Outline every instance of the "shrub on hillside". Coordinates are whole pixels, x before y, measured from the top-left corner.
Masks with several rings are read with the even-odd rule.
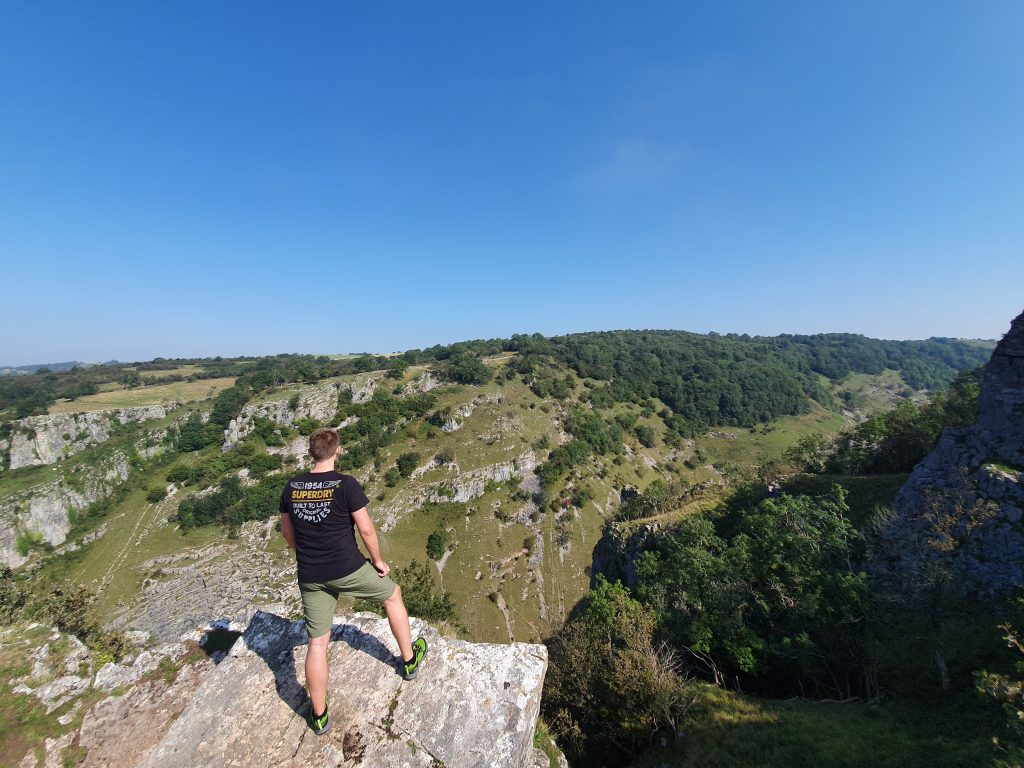
[[[968,425],[976,417],[979,392],[980,370],[962,372],[947,391],[934,395],[929,402],[921,405],[909,400],[903,400],[890,410],[876,415],[862,423],[842,431],[833,440],[816,433],[803,437],[786,454],[787,458],[806,472],[863,475],[908,472],[932,450],[943,427]]]
[[[979,671],[974,674],[977,691],[984,696],[999,703],[1006,714],[1009,737],[1001,739],[997,737],[992,740],[1007,760],[996,764],[1002,767],[1019,766],[1024,764],[1024,679],[1024,642],[1015,628],[1009,624],[1005,624],[1000,627],[1004,632],[1004,639],[1007,645],[1017,656],[1014,666],[1014,673],[1004,674],[987,671]]]
[[[226,429],[231,420],[237,417],[245,403],[249,398],[252,392],[246,387],[237,384],[222,391],[216,398],[210,417],[210,424],[219,425],[221,429]]]
[[[639,425],[635,428],[634,432],[640,444],[645,447],[650,448],[654,447],[656,440],[654,431],[649,425]]]
[[[549,665],[542,704],[543,716],[558,740],[584,765],[623,765],[664,731],[675,740],[690,702],[688,682],[676,654],[654,641],[655,619],[653,612],[631,597],[621,583],[610,584],[599,576],[596,586],[573,613],[563,630],[548,641]]]
[[[223,438],[223,427],[212,421],[204,425],[198,412],[193,412],[189,417],[177,430],[177,449],[182,452],[188,452],[200,450],[205,447],[220,442]]]
[[[463,354],[457,354],[434,365],[434,373],[441,379],[461,384],[483,385],[490,381],[493,375],[493,370],[476,357]]]
[[[453,602],[449,593],[443,590],[436,592],[430,568],[424,563],[415,560],[406,567],[395,567],[391,573],[392,578],[401,587],[403,600],[410,615],[433,623],[448,622],[456,627],[460,627]],[[356,601],[355,610],[368,610],[378,613],[382,612],[380,604],[366,601]]]
[[[426,548],[427,555],[433,560],[440,560],[444,555],[447,550],[448,538],[447,532],[443,529],[437,529],[430,534],[427,541]]]
[[[844,490],[836,485],[830,495],[772,497],[717,523],[702,515],[685,518],[675,529],[656,536],[636,563],[638,582],[634,594],[658,616],[658,634],[701,661],[707,673],[719,683],[738,674],[744,677],[744,687],[758,687],[767,693],[846,697],[858,691],[864,677],[867,577],[853,568],[854,553],[859,537],[848,521]]]
[[[416,452],[407,452],[400,455],[396,461],[396,465],[400,474],[404,478],[408,478],[416,468],[421,455]]]
[[[321,422],[314,418],[310,417],[305,417],[294,420],[294,426],[302,436],[309,436],[314,431],[322,426]]]
[[[54,625],[61,631],[75,636],[97,654],[99,662],[119,660],[129,652],[130,645],[125,637],[118,632],[105,630],[92,609],[96,599],[95,593],[83,586],[67,587],[62,585],[49,590],[44,582],[36,582],[30,587],[28,581],[16,580],[10,567],[0,566],[0,624],[11,624],[21,620],[41,621]]]

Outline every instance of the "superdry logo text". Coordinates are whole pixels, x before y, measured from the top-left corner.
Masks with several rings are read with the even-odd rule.
[[[312,523],[317,523],[321,521],[328,515],[335,488],[340,484],[342,480],[326,480],[324,481],[307,481],[293,482],[289,484],[293,512],[299,519]]]

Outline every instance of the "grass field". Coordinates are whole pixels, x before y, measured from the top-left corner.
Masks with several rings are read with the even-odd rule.
[[[990,738],[1003,730],[1003,713],[968,693],[945,700],[891,702],[876,706],[799,701],[781,702],[746,696],[697,683],[697,702],[685,727],[681,747],[653,749],[632,762],[631,768],[976,768],[994,765],[995,754]]]
[[[72,401],[60,401],[52,405],[49,410],[49,414],[97,411],[159,404],[172,401],[185,402],[199,401],[216,396],[219,392],[233,385],[234,377],[218,378],[121,389],[82,397]]]
[[[771,458],[780,458],[785,450],[796,443],[802,437],[813,433],[832,434],[849,424],[841,415],[823,408],[816,403],[812,403],[810,412],[801,415],[784,417],[767,425],[758,425],[753,431],[740,427],[713,427],[703,436],[695,440],[695,444],[708,462],[717,464],[727,462],[739,465],[754,465]],[[733,435],[733,439],[711,436],[711,432]]]
[[[188,376],[193,374],[200,373],[205,369],[201,366],[192,364],[187,364],[176,368],[161,370],[149,370],[139,371],[141,377],[145,380],[149,380],[174,375]]]

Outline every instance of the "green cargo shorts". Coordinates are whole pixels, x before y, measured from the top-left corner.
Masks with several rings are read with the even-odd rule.
[[[344,594],[360,599],[364,599],[382,603],[391,597],[397,585],[387,576],[381,576],[368,561],[356,571],[344,577],[323,583],[309,583],[299,582],[301,597],[308,636],[312,638],[320,637],[331,630],[339,595]]]

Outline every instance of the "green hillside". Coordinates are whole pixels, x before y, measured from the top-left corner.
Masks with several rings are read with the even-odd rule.
[[[12,417],[174,401],[185,403],[160,420],[123,425],[105,440],[51,465],[0,471],[0,507],[13,514],[28,562],[13,578],[37,585],[83,587],[97,595],[90,611],[111,630],[142,629],[171,637],[210,620],[238,615],[251,603],[276,604],[301,617],[292,555],[275,529],[279,491],[286,478],[308,466],[304,437],[320,425],[338,428],[344,450],[338,466],[364,483],[386,560],[413,579],[415,564],[427,565],[427,592],[451,597],[445,624],[470,639],[489,642],[544,641],[560,633],[591,590],[595,547],[611,522],[632,514],[634,531],[654,523],[666,531],[687,520],[719,519],[779,481],[789,493],[828,493],[834,480],[847,487],[850,516],[859,523],[893,498],[905,469],[870,478],[802,473],[807,446],[831,446],[827,438],[903,403],[925,409],[930,388],[941,392],[959,372],[983,364],[991,349],[955,341],[881,342],[845,335],[757,338],[662,332],[607,333],[467,342],[390,356],[283,356],[255,359],[177,360],[21,376],[0,382],[0,407],[7,415],[1,438],[9,442],[23,427]],[[106,492],[70,516],[71,529],[64,543],[53,548],[34,538],[22,516],[34,494],[91,487],[119,460],[128,479],[104,480]],[[698,713],[737,709],[744,724],[772,720],[793,728],[844,728],[862,739],[872,714],[844,716],[834,722],[814,710],[728,701],[711,692],[694,714],[703,734],[713,721]],[[934,723],[924,719],[907,744],[927,743]],[[744,766],[751,758],[725,745],[720,759]],[[633,498],[651,501],[637,515]],[[551,727],[564,741],[567,732],[555,721]]]

